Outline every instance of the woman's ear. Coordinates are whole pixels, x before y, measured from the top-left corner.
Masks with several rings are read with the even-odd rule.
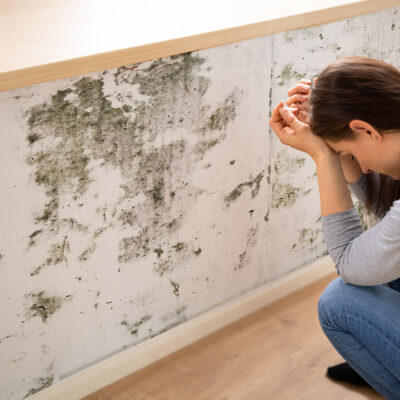
[[[372,131],[370,130],[371,126],[367,123],[365,121],[359,120],[352,120],[349,124],[350,129],[354,131],[360,133],[364,133]]]
[[[382,135],[377,131],[368,123],[364,121],[360,120],[352,120],[349,124],[350,129],[353,131],[357,134],[365,134],[374,139],[375,140],[380,140],[382,139]]]

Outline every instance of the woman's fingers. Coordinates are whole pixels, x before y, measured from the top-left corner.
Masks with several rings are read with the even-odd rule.
[[[305,127],[305,124],[298,119],[289,108],[280,108],[278,111],[280,114],[286,125],[293,129],[295,131],[300,130]]]
[[[283,120],[279,112],[279,109],[283,107],[283,101],[280,101],[275,107],[272,112],[269,122],[269,123],[271,127],[276,133],[277,129],[278,131],[282,130],[283,126]]]
[[[311,80],[309,84],[303,83],[297,83],[296,85],[289,89],[287,93],[289,97],[297,93],[304,94],[309,94],[310,90]]]
[[[309,100],[309,95],[307,94],[302,94],[298,93],[293,95],[286,101],[286,104],[289,106],[293,104],[294,103],[301,103],[305,102]]]
[[[284,102],[280,101],[274,109],[273,109],[270,120],[269,122],[271,127],[275,130],[275,128],[279,130],[282,130],[285,125],[284,121],[279,111],[280,108],[285,108],[284,106]],[[291,111],[293,114],[297,114],[299,110],[297,107],[286,107],[286,109]]]

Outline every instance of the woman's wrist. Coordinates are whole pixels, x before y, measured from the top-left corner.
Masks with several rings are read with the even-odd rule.
[[[339,156],[327,145],[326,144],[326,148],[321,149],[314,153],[309,154],[314,161],[316,165],[317,165],[328,160],[334,159],[340,162]]]

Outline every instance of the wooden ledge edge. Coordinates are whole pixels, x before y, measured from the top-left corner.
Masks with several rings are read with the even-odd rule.
[[[181,38],[131,48],[123,49],[72,59],[8,71],[0,72],[0,92],[80,75],[109,69],[188,52],[225,45],[285,31],[325,24],[338,20],[379,11],[383,9],[400,5],[400,0],[361,0],[357,2],[343,5],[263,22],[247,25]]]

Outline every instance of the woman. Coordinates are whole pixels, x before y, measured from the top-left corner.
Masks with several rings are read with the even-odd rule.
[[[328,376],[358,384],[369,384],[387,399],[400,399],[400,199],[400,71],[388,64],[378,60],[361,57],[347,57],[333,63],[322,71],[311,90],[311,81],[303,80],[288,91],[287,109],[281,101],[273,110],[269,123],[282,143],[309,154],[316,164],[320,198],[323,234],[329,253],[333,260],[339,277],[330,282],[319,299],[318,311],[321,327],[333,346],[347,362],[328,368]],[[363,231],[358,213],[354,208],[348,187],[379,220],[373,227]]]

